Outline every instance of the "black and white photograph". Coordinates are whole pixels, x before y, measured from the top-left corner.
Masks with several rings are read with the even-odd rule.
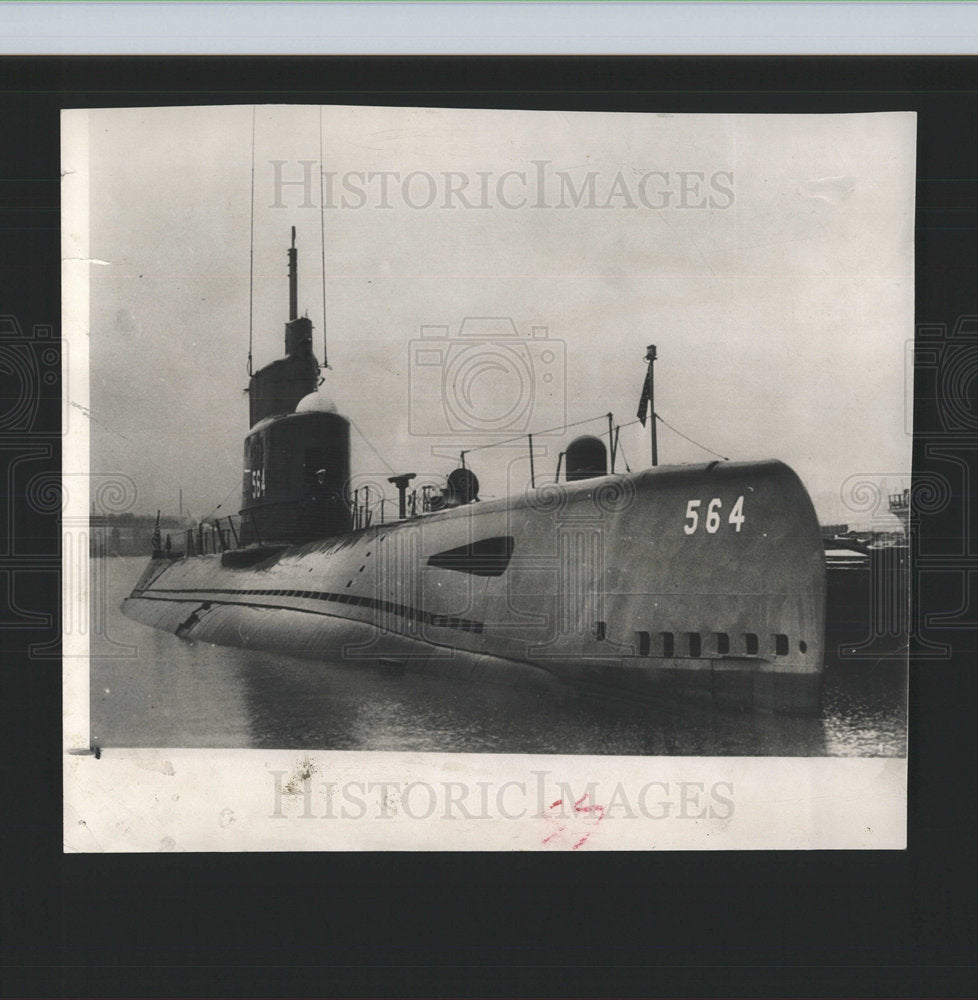
[[[671,2],[121,3],[0,4],[4,156],[0,170],[0,439],[5,481],[0,572],[4,722],[4,996],[971,997],[975,966],[973,738],[977,691],[978,238],[974,3]]]
[[[105,759],[121,747],[292,751],[269,785],[269,813],[308,808],[318,752],[407,754],[442,761],[478,759],[501,782],[512,757],[739,759],[886,761],[899,791],[907,755],[908,547],[911,490],[915,117],[912,113],[782,115],[642,114],[260,104],[72,111],[63,116],[65,329],[74,327],[66,402],[87,451],[87,518],[69,578],[89,599],[89,747]],[[729,782],[705,782],[703,815],[729,820]],[[71,259],[85,260],[84,290],[73,296]],[[610,809],[573,793],[578,812]],[[618,806],[638,809],[621,788]]]

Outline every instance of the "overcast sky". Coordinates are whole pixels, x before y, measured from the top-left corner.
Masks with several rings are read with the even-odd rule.
[[[643,381],[645,345],[656,343],[656,410],[681,433],[734,460],[778,458],[793,466],[808,487],[822,521],[867,524],[872,513],[848,508],[841,495],[854,476],[880,482],[885,493],[909,485],[911,439],[905,426],[906,344],[912,340],[915,123],[913,114],[797,116],[658,115],[328,107],[241,106],[73,112],[89,119],[90,231],[90,267],[91,439],[93,471],[126,473],[137,483],[137,510],[176,512],[178,487],[194,515],[238,510],[243,437],[248,431],[247,382],[252,155],[254,149],[254,352],[256,368],[282,355],[288,300],[285,253],[294,224],[299,248],[299,311],[313,319],[316,354],[322,359],[323,301],[321,232],[325,230],[326,326],[330,366],[323,389],[370,440],[380,459],[354,431],[353,470],[386,478],[391,470],[447,474],[456,463],[447,455],[495,438],[613,411],[618,423],[633,421]],[[521,450],[492,449],[469,456],[486,496],[519,487],[529,471]],[[700,462],[713,457],[659,424],[660,463]],[[537,475],[552,478],[558,454],[576,432],[606,429],[598,423],[538,440]],[[636,425],[620,432],[624,456],[633,469],[649,465],[648,434]],[[510,318],[519,337],[506,339],[507,324],[468,323],[464,349],[457,334],[465,317]],[[448,327],[449,344],[433,351],[418,342],[424,327]],[[320,208],[320,160],[326,205]]]

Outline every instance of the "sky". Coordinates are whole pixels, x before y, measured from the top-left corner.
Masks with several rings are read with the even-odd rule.
[[[532,431],[537,480],[553,478],[559,454],[577,433],[607,431],[606,418],[550,436],[540,431],[612,412],[618,424],[634,422],[644,376],[646,344],[656,344],[655,403],[660,464],[777,458],[791,464],[809,490],[822,522],[897,529],[884,497],[909,485],[912,437],[907,422],[907,349],[913,337],[914,115],[908,114],[774,116],[638,114],[251,105],[226,107],[91,110],[65,113],[88,118],[88,148],[65,148],[63,169],[86,157],[89,180],[90,467],[134,480],[137,512],[176,512],[180,488],[186,509],[197,516],[239,509],[243,439],[248,430],[247,359],[251,326],[255,368],[281,357],[288,302],[286,251],[295,225],[299,258],[299,312],[311,317],[319,360],[325,326],[329,366],[321,389],[353,423],[353,471],[373,484],[398,471],[444,477],[458,462],[458,451]],[[524,489],[530,468],[523,443],[467,455],[487,498]],[[650,465],[648,431],[634,424],[620,431],[623,458],[633,470]],[[854,503],[866,481],[877,484],[883,506]]]

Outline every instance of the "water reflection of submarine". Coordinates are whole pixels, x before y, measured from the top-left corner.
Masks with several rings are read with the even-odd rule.
[[[294,247],[290,252],[290,318],[285,328],[286,356],[251,375],[248,389],[251,427],[245,439],[240,523],[187,533],[184,553],[156,553],[122,610],[149,625],[220,644],[469,677],[554,679],[582,691],[640,697],[687,695],[748,711],[818,712],[823,658],[825,581],[821,535],[811,502],[796,474],[778,461],[709,463],[615,472],[615,437],[609,432],[612,468],[604,441],[588,434],[569,443],[555,483],[532,482],[518,496],[480,501],[478,478],[462,463],[439,489],[413,488],[413,472],[387,477],[397,491],[397,519],[388,520],[385,499],[376,487],[350,492],[350,424],[322,390],[309,319],[295,315]]]

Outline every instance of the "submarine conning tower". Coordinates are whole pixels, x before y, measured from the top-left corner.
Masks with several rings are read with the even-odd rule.
[[[350,475],[350,424],[321,389],[320,365],[313,351],[311,319],[298,316],[297,257],[294,226],[289,254],[289,318],[285,326],[285,356],[252,373],[249,384],[250,430],[244,445],[242,500],[242,543],[297,544],[349,531],[353,522],[346,494]]]

